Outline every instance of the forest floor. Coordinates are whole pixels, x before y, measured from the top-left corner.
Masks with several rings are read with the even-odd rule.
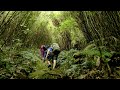
[[[109,59],[110,58],[105,58],[103,64],[100,64],[100,61],[99,54],[97,55],[98,52],[97,51],[95,52],[94,50],[94,54],[91,54],[91,56],[87,56],[86,58],[86,54],[90,51],[88,50],[87,49],[87,53],[77,50],[72,49],[68,51],[62,51],[59,56],[58,58],[57,65],[56,69],[53,70],[49,68],[47,68],[47,63],[43,63],[40,59],[40,63],[39,61],[36,71],[31,73],[30,76],[30,78],[34,78],[38,79],[36,78],[43,79],[111,79],[116,78],[116,79],[120,78],[120,67],[111,68],[108,63]],[[109,57],[111,54],[109,52],[105,52],[104,50],[104,54],[103,59],[105,55]],[[44,65],[45,66],[40,66],[40,65]],[[40,68],[43,67],[45,68]]]
[[[2,52],[0,56],[1,61],[0,62],[0,79],[119,79],[120,77],[120,66],[110,66],[109,62],[112,55],[112,53],[104,50],[102,53],[102,58],[103,62],[101,64],[100,59],[100,54],[98,50],[94,49],[90,49],[86,48],[83,50],[78,50],[72,49],[68,51],[61,51],[61,52],[58,57],[57,64],[56,68],[53,70],[47,67],[47,63],[45,61],[45,63],[41,60],[38,51],[39,53],[39,49],[31,49],[33,48],[17,50],[16,49],[12,49],[5,47],[7,48],[2,49]],[[119,57],[118,59],[120,59]]]

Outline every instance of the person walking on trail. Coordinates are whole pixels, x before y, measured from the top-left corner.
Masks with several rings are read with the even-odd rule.
[[[45,62],[45,59],[47,51],[47,47],[45,45],[41,45],[40,50],[40,55],[42,58],[43,62]]]
[[[51,46],[51,48],[50,46],[47,50],[46,58],[48,63],[48,68],[52,66],[51,65],[50,60],[52,60],[53,64],[53,69],[54,69],[56,65],[56,61],[60,52],[60,48],[58,44],[57,43],[53,43]]]

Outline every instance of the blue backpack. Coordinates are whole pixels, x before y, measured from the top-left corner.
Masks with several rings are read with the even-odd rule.
[[[54,50],[52,49],[54,48],[50,47],[47,49],[51,52]]]

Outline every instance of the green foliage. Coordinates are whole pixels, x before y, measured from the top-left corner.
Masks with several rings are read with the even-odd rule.
[[[73,29],[74,31],[75,27],[76,25],[77,27],[77,24],[73,18],[69,18],[65,20],[66,21],[61,22],[60,27],[59,26],[60,30],[66,30],[66,29],[70,31],[71,31],[71,34]]]
[[[75,65],[76,60],[73,58],[73,54],[79,51],[77,50],[72,49],[69,51],[62,51],[59,56],[58,59],[58,63],[60,68],[58,69],[62,71],[63,77],[65,76],[69,76],[68,77],[73,75],[73,76],[77,74],[75,73],[79,73],[77,71],[79,67],[79,65]]]
[[[43,77],[44,74],[49,71],[49,70],[46,65],[47,64],[43,64],[45,63],[39,61],[39,63],[38,61],[36,67],[35,72],[31,73],[29,76],[30,78],[35,79],[44,79],[46,77]]]
[[[100,72],[97,70],[94,71],[92,70],[99,66],[97,66],[99,60],[100,60],[99,56],[100,58],[100,53],[98,49],[96,48],[95,44],[89,44],[85,49],[78,51],[80,50],[76,50],[72,49],[68,51],[62,51],[59,56],[58,58],[60,65],[59,64],[60,68],[58,69],[62,70],[63,76],[64,77],[66,76],[70,78],[71,79],[76,79],[80,78],[78,79],[82,78],[80,79],[86,78],[107,78],[108,76],[108,74],[104,72],[106,72],[106,68],[104,71]],[[106,51],[108,50],[103,49],[102,52],[102,58],[104,62],[104,65],[108,65],[107,64],[109,60],[112,55],[112,52]],[[74,55],[78,56],[78,59],[76,59],[75,60]],[[76,64],[76,62],[79,62],[77,61],[81,61],[81,63]],[[100,76],[100,75],[104,74],[104,77]],[[93,74],[93,77],[92,76]],[[96,76],[97,75],[99,76]]]
[[[28,78],[37,79],[54,79],[65,78],[67,77],[71,79],[86,79],[90,78],[94,79],[99,78],[112,78],[109,74],[110,70],[108,63],[113,53],[119,52],[120,48],[120,40],[119,32],[120,24],[119,26],[120,11],[109,11],[111,12],[103,11],[66,11],[12,11],[0,11],[0,24],[1,22],[0,31],[0,79],[30,79]],[[36,49],[42,44],[50,44],[52,43],[55,42],[59,44],[62,51],[59,55],[57,63],[57,68],[54,70],[50,70],[47,68],[47,64],[42,62],[39,57],[39,49]],[[117,76],[113,78],[120,78],[119,77],[119,69],[118,71],[115,67],[116,72],[112,73]],[[99,65],[103,68],[101,71],[98,69]],[[101,60],[103,61],[101,65]]]
[[[4,48],[3,52],[4,52],[6,53],[1,53],[2,57],[0,57],[1,58],[0,63],[1,64],[1,68],[0,72],[2,72],[1,75],[1,79],[8,79],[12,78],[17,79],[28,79],[29,73],[33,72],[35,70],[36,66],[36,61],[40,61],[40,60],[31,49],[26,50],[28,51],[23,51],[17,50],[10,48],[11,49]]]
[[[90,45],[86,46],[86,48],[80,52],[80,53],[84,54],[88,56],[99,56],[100,58],[100,52],[96,46],[95,44],[88,44]],[[102,51],[101,50],[102,56],[102,58],[109,57],[109,59],[112,55],[112,52],[108,51],[105,47],[102,46],[100,47]]]

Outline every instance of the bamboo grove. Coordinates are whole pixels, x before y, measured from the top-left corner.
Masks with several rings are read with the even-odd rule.
[[[101,64],[103,59],[104,60],[102,51],[103,53],[104,51],[118,53],[120,52],[120,12],[118,11],[0,11],[0,51],[1,55],[2,55],[6,53],[6,48],[18,50],[18,51],[28,49],[26,48],[33,49],[39,49],[40,45],[44,44],[48,44],[49,45],[54,42],[57,42],[60,46],[62,51],[69,51],[73,49],[80,51],[91,45],[93,45],[93,49],[95,46],[100,55],[100,60]],[[1,56],[1,60],[2,60],[2,56]]]

